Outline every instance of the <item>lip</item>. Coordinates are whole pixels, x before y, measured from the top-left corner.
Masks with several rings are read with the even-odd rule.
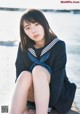
[[[39,34],[37,34],[33,36],[35,38],[39,36]]]

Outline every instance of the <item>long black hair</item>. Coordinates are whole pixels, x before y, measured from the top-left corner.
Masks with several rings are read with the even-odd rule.
[[[56,36],[51,29],[48,22],[43,14],[40,10],[35,9],[31,9],[29,10],[21,17],[20,24],[20,36],[21,42],[20,43],[23,50],[27,50],[28,48],[33,46],[35,43],[34,41],[27,36],[24,30],[24,26],[23,25],[24,21],[28,23],[30,22],[33,23],[37,22],[43,26],[45,34],[45,45],[52,41],[54,37],[55,39]]]

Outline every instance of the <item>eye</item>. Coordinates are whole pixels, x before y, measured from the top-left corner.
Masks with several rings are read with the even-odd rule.
[[[30,29],[30,27],[27,27],[26,30]]]
[[[31,27],[27,27],[23,29],[26,31],[30,29],[30,28]]]

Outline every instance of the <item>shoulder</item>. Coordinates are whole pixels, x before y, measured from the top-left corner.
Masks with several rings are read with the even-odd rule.
[[[19,41],[18,50],[21,51],[22,51],[21,41],[20,43]]]
[[[22,48],[21,49],[21,44],[19,42],[18,46],[17,57],[17,58],[21,58],[25,56],[26,54],[25,50],[24,52]]]
[[[21,42],[19,42],[18,47],[18,52],[23,53],[27,52],[25,51],[24,51],[22,47]]]
[[[58,40],[52,48],[52,49],[61,50],[65,49],[66,48],[66,44],[65,41],[62,40],[58,38]]]
[[[64,41],[60,39],[59,39],[52,48],[51,51],[51,55],[57,56],[56,55],[60,56],[62,54],[66,54],[66,45],[65,41]]]
[[[65,41],[59,39],[59,40],[56,44],[56,46],[61,47],[65,47],[66,43],[65,45]]]

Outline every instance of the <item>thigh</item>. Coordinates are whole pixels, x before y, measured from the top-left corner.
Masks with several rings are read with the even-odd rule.
[[[45,68],[47,75],[48,82],[50,83],[51,77],[51,75],[49,71]]]
[[[51,77],[51,76],[48,70],[42,66],[38,65],[34,67],[32,73],[34,72],[35,73],[34,76],[36,74],[37,75],[41,73],[44,73],[46,75],[48,82],[49,83],[50,83]],[[34,102],[34,90],[33,81],[29,89],[28,94],[28,101],[30,101]]]
[[[49,71],[45,68],[41,66],[43,70],[44,73],[45,71],[45,74],[47,77],[48,82],[50,83],[51,77],[51,75]]]
[[[33,81],[29,89],[28,94],[28,101],[32,101],[33,103],[34,99],[34,92]]]

